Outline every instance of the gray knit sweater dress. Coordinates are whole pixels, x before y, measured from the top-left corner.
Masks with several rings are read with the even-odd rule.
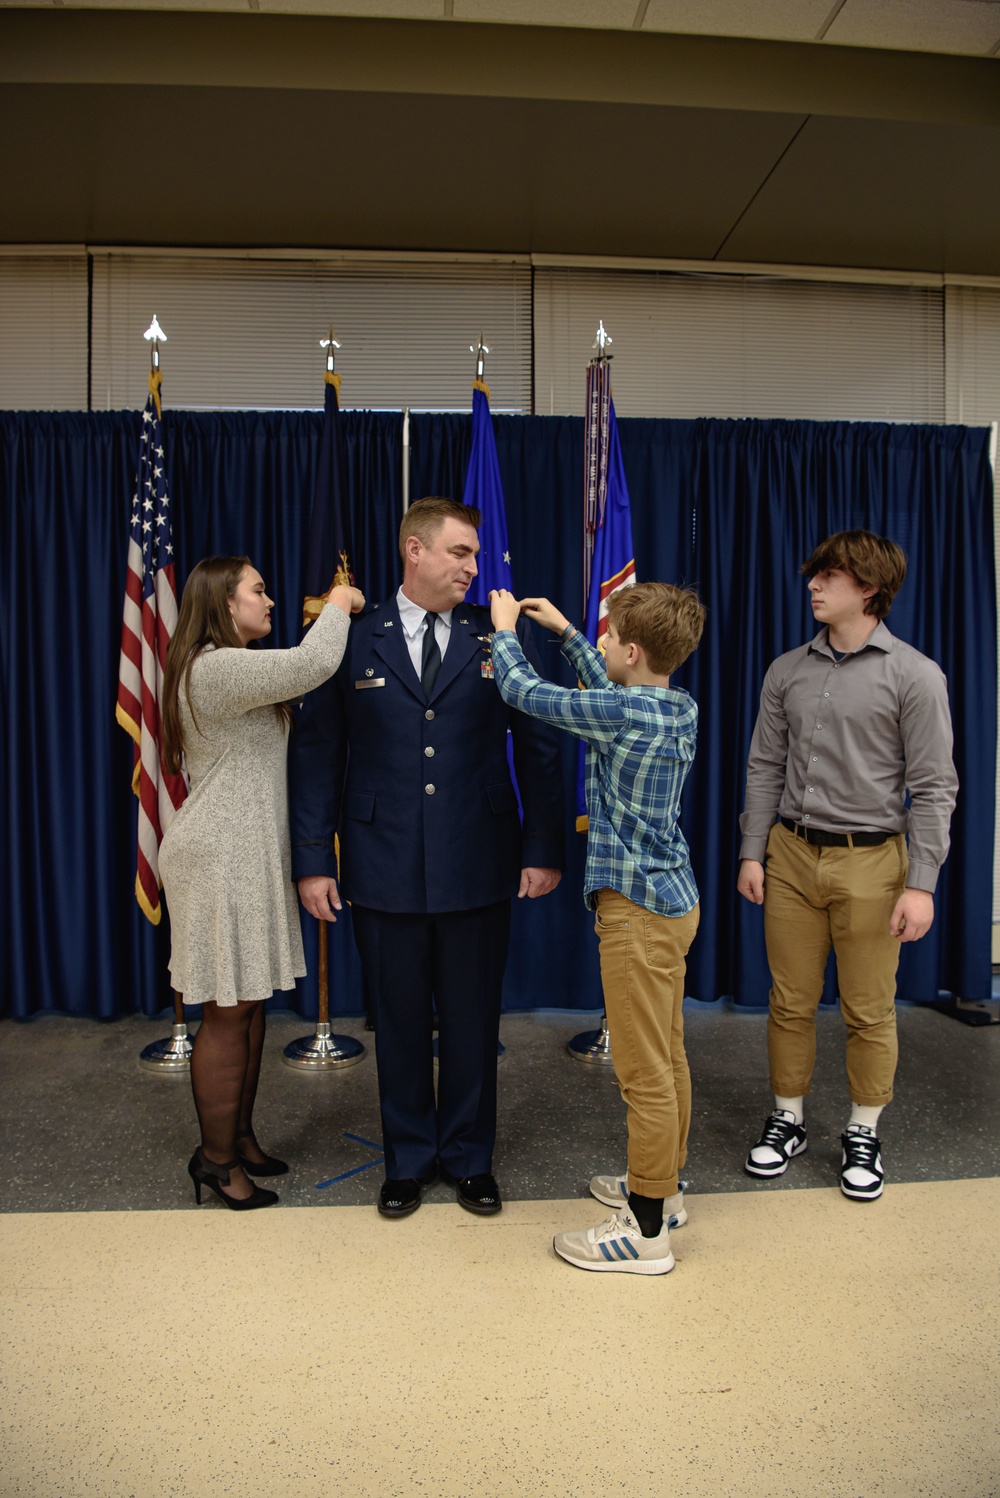
[[[305,969],[295,887],[291,883],[286,773],[287,730],[274,713],[273,704],[299,698],[335,673],[346,647],[350,622],[343,609],[327,604],[298,647],[282,650],[207,647],[195,661],[189,679],[196,726],[182,686],[179,703],[191,792],[167,828],[160,847],[159,866],[171,922],[171,981],[189,1005],[210,1001],[229,1007],[241,1000],[265,1000],[276,990],[291,990]]]

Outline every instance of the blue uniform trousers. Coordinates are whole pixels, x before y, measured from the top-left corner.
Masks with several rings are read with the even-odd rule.
[[[388,912],[352,905],[353,929],[373,1002],[386,1176],[390,1179],[430,1179],[438,1166],[456,1179],[491,1172],[496,1132],[496,1068],[502,984],[510,930],[510,901],[505,900],[482,907],[439,914]],[[435,1098],[432,1016],[435,1007],[438,1015],[439,1082]]]

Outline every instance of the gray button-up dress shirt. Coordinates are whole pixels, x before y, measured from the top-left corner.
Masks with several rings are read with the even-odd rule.
[[[949,827],[958,784],[952,758],[953,736],[945,676],[935,662],[894,637],[881,621],[863,648],[838,660],[830,648],[826,627],[811,642],[775,659],[766,674],[748,761],[745,808],[740,820],[742,834],[741,857],[763,862],[768,834],[778,815],[811,827],[835,831],[872,830],[908,834],[910,866],[907,885],[932,892],[949,847]]]

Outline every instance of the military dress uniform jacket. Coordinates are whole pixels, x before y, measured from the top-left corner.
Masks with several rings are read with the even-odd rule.
[[[339,831],[341,891],[348,900],[377,911],[437,914],[472,909],[510,898],[517,890],[522,866],[563,868],[565,813],[559,749],[554,730],[505,705],[493,678],[489,609],[464,603],[453,609],[450,639],[432,694],[427,698],[413,667],[394,598],[352,623],[347,650],[338,673],[305,701],[290,743],[290,807],[293,878],[337,874],[333,835]],[[512,731],[515,767],[523,811],[523,832],[507,758],[507,725]]]

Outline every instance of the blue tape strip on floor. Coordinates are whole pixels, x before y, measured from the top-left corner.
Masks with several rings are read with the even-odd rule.
[[[384,1152],[381,1146],[374,1142],[345,1131],[342,1137],[364,1145],[377,1151],[379,1158],[358,1166],[325,1181],[316,1184],[315,1189],[321,1190],[343,1181],[357,1174],[362,1173],[378,1165],[384,1157]]]
[[[365,1145],[376,1150],[381,1154],[384,1153],[383,1148],[379,1143],[368,1140],[360,1136],[344,1131],[343,1137]]]
[[[320,1190],[343,1181],[357,1174],[362,1173],[378,1165],[381,1161],[375,1160],[354,1168],[326,1181],[317,1184],[315,1189]]]

